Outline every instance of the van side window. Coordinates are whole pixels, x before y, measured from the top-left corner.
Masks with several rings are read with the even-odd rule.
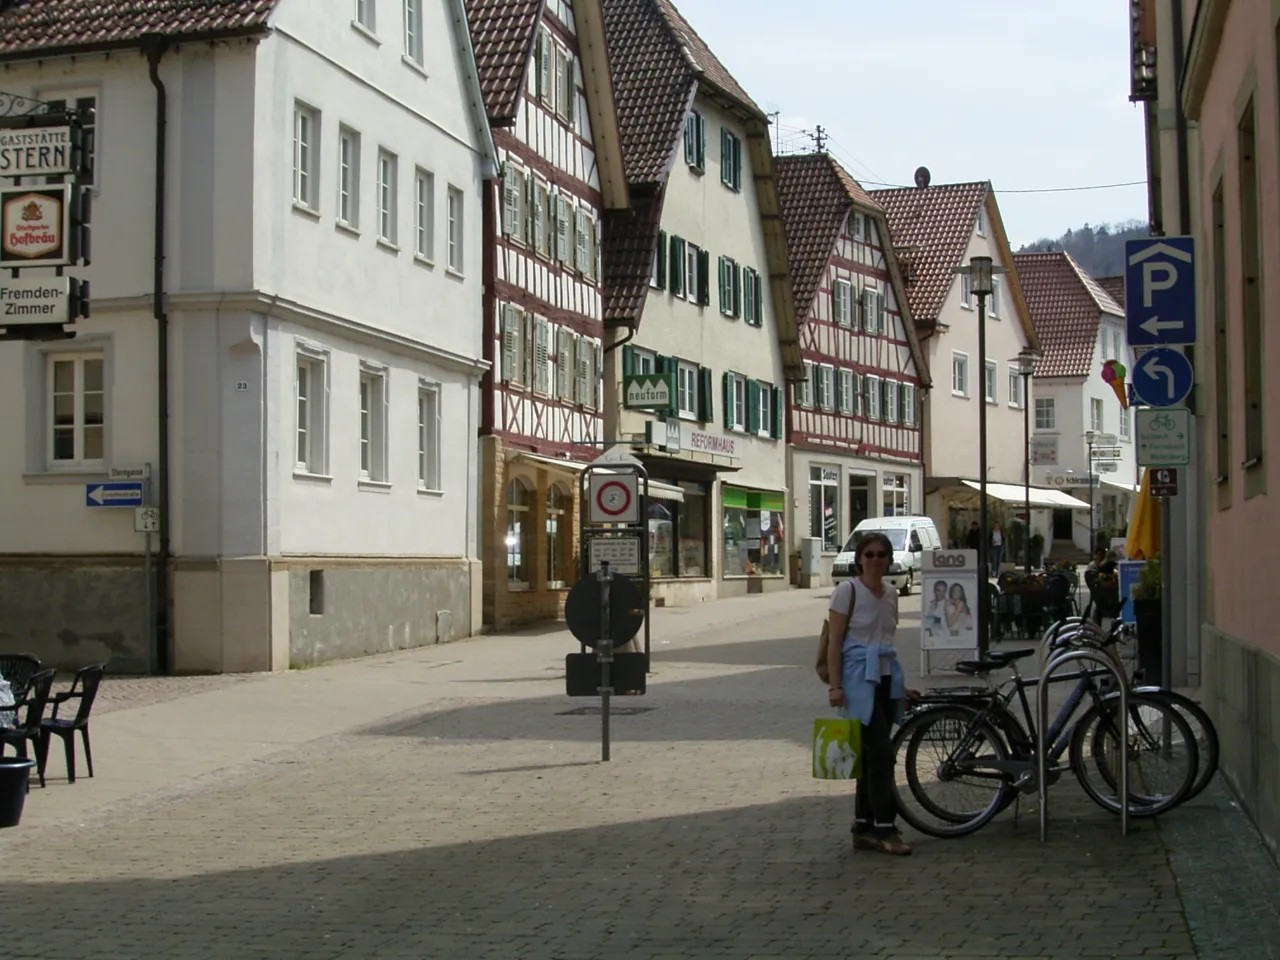
[[[910,548],[911,552],[919,552],[923,549],[919,535],[916,531],[912,531],[910,538]]]

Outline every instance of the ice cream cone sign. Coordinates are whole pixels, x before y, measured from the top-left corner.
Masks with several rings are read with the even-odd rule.
[[[1109,360],[1104,363],[1101,375],[1103,380],[1110,384],[1120,402],[1123,409],[1128,409],[1129,404],[1126,383],[1127,368],[1116,360]]]

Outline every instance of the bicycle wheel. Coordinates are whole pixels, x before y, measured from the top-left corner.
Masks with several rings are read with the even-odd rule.
[[[1165,702],[1137,694],[1129,694],[1126,724],[1130,766],[1129,787],[1130,791],[1129,816],[1154,817],[1180,803],[1195,781],[1198,770],[1198,752],[1194,732],[1178,712]],[[1120,746],[1117,717],[1119,697],[1104,698],[1105,714],[1099,711],[1098,703],[1091,705],[1073,729],[1070,745],[1070,766],[1086,794],[1103,808],[1118,813],[1121,809],[1118,795]],[[1097,784],[1090,777],[1091,769],[1098,772],[1104,784]],[[1170,734],[1167,749],[1164,736],[1166,721]]]
[[[1164,701],[1181,714],[1193,731],[1198,749],[1198,773],[1195,782],[1180,802],[1184,803],[1200,794],[1208,785],[1219,766],[1220,743],[1216,729],[1206,711],[1195,700],[1174,691],[1166,691],[1155,688],[1142,688],[1133,692],[1143,696]]]
[[[942,838],[965,836],[981,828],[1004,808],[1006,795],[1012,791],[1002,774],[982,768],[983,760],[1005,761],[1010,754],[998,731],[969,708],[957,706],[945,706],[919,712],[903,725],[896,740],[898,744],[907,746],[902,769],[911,798],[919,805],[919,809],[907,803],[896,776],[895,783],[899,810],[906,822],[923,833]]]

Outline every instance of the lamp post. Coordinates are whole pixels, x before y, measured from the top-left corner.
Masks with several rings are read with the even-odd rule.
[[[989,542],[987,488],[987,418],[986,361],[986,301],[993,291],[993,274],[1008,272],[1006,268],[994,266],[990,256],[973,256],[967,266],[956,267],[955,272],[968,277],[970,282],[970,293],[978,298],[978,361],[982,386],[979,407],[979,523],[980,529],[979,552],[979,597],[977,602],[978,618],[978,652],[981,657],[989,650],[990,605],[988,596],[989,576]]]
[[[1009,362],[1022,379],[1022,401],[1024,425],[1024,498],[1025,502],[1024,563],[1025,573],[1029,578],[1031,571],[1031,554],[1030,541],[1032,532],[1029,489],[1030,485],[1031,454],[1030,445],[1030,405],[1029,382],[1034,373],[1037,356],[1033,351],[1025,350]]]
[[[1093,471],[1093,454],[1094,446],[1100,435],[1093,430],[1085,432],[1085,438],[1088,452],[1086,466],[1089,482],[1089,522],[1090,534],[1088,546],[1088,552],[1092,558],[1095,550],[1095,517]]]

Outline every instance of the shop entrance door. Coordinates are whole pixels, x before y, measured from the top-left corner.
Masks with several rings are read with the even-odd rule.
[[[853,530],[864,520],[868,519],[871,515],[871,484],[874,478],[865,476],[849,475],[849,531]]]

